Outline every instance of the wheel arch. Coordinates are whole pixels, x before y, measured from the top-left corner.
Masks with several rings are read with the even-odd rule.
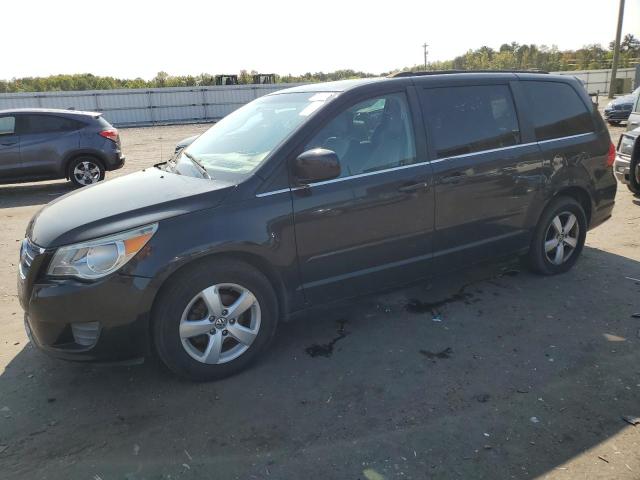
[[[558,197],[565,196],[571,197],[579,203],[582,207],[584,209],[588,226],[591,222],[593,206],[591,197],[585,188],[577,186],[568,186],[560,189],[552,196],[547,204],[547,206]]]
[[[81,150],[79,151],[75,151],[67,155],[67,156],[63,162],[63,176],[68,179],[70,179],[70,167],[72,162],[76,159],[80,157],[91,157],[100,162],[101,165],[106,172],[106,163],[104,157],[100,153],[93,150]]]
[[[151,305],[149,320],[149,339],[153,338],[152,330],[155,316],[154,312],[163,291],[171,280],[182,274],[197,263],[208,262],[214,262],[217,260],[228,260],[242,262],[256,269],[266,277],[274,290],[276,297],[278,313],[281,318],[286,317],[288,310],[289,302],[285,294],[285,286],[283,280],[274,267],[271,266],[267,260],[257,254],[240,251],[225,251],[223,252],[214,252],[197,257],[185,262],[172,270],[162,278],[156,287],[154,296]],[[154,348],[152,341],[151,348]]]

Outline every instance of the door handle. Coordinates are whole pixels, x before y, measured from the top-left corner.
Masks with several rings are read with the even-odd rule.
[[[16,144],[18,142],[1,142],[0,144],[4,146],[11,146]]]
[[[429,188],[429,183],[427,182],[421,182],[417,183],[405,185],[404,185],[398,188],[398,191],[404,193],[410,193],[415,192],[421,190],[428,190]]]

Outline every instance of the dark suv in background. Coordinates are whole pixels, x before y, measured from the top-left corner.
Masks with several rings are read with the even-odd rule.
[[[640,86],[634,90],[634,91],[627,95],[616,98],[608,103],[604,110],[604,117],[606,121],[612,125],[617,125],[623,121],[628,121],[640,94]]]
[[[28,332],[39,347],[56,356],[74,360],[120,360],[155,352],[171,370],[187,378],[201,380],[217,378],[239,371],[266,349],[278,322],[308,308],[405,284],[496,256],[525,255],[534,271],[548,276],[570,270],[581,253],[587,232],[611,217],[617,186],[612,170],[615,152],[605,125],[581,84],[573,77],[527,73],[444,73],[304,85],[262,96],[219,121],[167,163],[103,183],[57,199],[36,214],[28,226],[20,257],[18,290]]]
[[[121,168],[124,164],[118,131],[98,113],[66,110],[36,109],[18,109],[14,110],[0,110],[0,183],[9,183],[68,178],[77,186],[83,186],[95,183],[104,179],[105,171]]]

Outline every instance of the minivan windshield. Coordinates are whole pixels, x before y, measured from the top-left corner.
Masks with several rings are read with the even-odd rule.
[[[177,162],[195,162],[204,168],[212,178],[230,181],[237,181],[253,172],[274,148],[278,145],[314,112],[324,104],[333,94],[332,92],[307,92],[305,93],[286,93],[264,96],[253,101],[230,114],[214,125],[183,151],[178,157]]]

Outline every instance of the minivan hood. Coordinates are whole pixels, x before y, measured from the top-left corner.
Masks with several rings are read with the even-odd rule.
[[[196,178],[172,173],[155,168],[151,168],[80,189],[58,198],[41,209],[31,220],[27,229],[27,236],[36,244],[44,248],[49,248],[84,241],[152,223],[170,217],[217,206],[232,189],[234,184],[220,181]]]

